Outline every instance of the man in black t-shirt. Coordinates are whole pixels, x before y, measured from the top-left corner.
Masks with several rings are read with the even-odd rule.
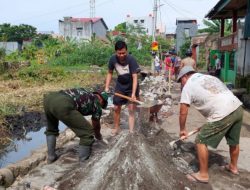
[[[118,75],[115,88],[115,92],[117,92],[130,97],[136,100],[139,96],[138,72],[140,72],[140,69],[134,57],[128,54],[127,50],[127,46],[125,42],[121,41],[116,41],[115,48],[116,54],[111,56],[108,67],[108,72],[107,76],[106,81],[105,91],[109,91],[109,88],[113,73],[113,70],[116,70],[117,75]],[[113,100],[114,108],[114,128],[112,131],[113,136],[118,134],[120,130],[120,118],[121,106],[129,102],[125,99],[117,96],[114,96]],[[135,111],[136,105],[131,102],[130,101],[128,106],[129,114],[129,130],[132,134],[134,130],[135,118]]]

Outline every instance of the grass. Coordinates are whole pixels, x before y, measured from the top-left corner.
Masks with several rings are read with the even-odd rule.
[[[42,103],[44,94],[50,91],[54,91],[62,89],[70,88],[81,87],[89,89],[92,87],[99,85],[104,87],[104,84],[106,72],[105,73],[106,68],[99,68],[82,66],[64,67],[55,66],[51,67],[45,65],[40,67],[26,68],[7,74],[12,76],[11,78],[6,77],[7,73],[0,75],[0,125],[4,123],[5,116],[10,115],[14,115],[19,113],[23,110],[28,111],[43,111],[43,107]],[[95,71],[99,70],[99,72]]]

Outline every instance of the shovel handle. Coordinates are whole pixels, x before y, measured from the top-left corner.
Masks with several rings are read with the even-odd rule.
[[[201,127],[198,128],[188,133],[186,137],[184,138],[179,138],[179,140],[185,140],[183,139],[187,138],[200,131]]]
[[[128,100],[132,102],[139,103],[137,104],[142,104],[144,103],[138,100],[135,100],[128,96],[126,96],[122,94],[118,93],[114,93],[114,95],[115,95]]]

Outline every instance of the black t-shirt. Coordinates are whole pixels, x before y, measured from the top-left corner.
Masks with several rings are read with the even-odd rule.
[[[140,72],[140,69],[138,64],[134,57],[130,55],[127,55],[126,58],[125,63],[123,64],[120,63],[116,55],[114,55],[110,58],[108,68],[113,71],[115,69],[117,73],[118,76],[116,84],[116,90],[119,91],[124,92],[128,92],[132,90],[132,83],[133,85],[132,74],[134,74]]]

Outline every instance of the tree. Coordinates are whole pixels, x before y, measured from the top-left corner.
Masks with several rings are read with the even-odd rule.
[[[165,38],[161,36],[157,36],[156,39],[160,46],[160,48],[162,51],[166,51],[166,50],[170,49],[173,44],[171,44],[171,41],[167,41],[166,38]]]
[[[18,25],[20,26],[14,25],[11,26],[11,25],[7,23],[3,23],[5,24],[0,25],[0,38],[1,40],[4,36],[6,39],[6,41],[17,41],[20,47],[22,47],[23,41],[26,40],[32,39],[35,35],[36,37],[36,28],[32,26],[24,24]]]
[[[203,24],[208,27],[206,27],[206,28],[198,30],[199,33],[202,33],[206,32],[210,34],[220,33],[218,32],[220,32],[220,28],[221,24],[220,20],[213,20],[209,21],[205,19],[203,19]],[[225,21],[225,27],[224,27],[225,29],[224,34],[225,32],[225,36],[230,34],[231,32],[232,25],[232,21],[231,21],[227,19]]]
[[[115,27],[115,31],[118,31],[126,33],[126,22],[122,22],[124,23],[121,23],[116,26]]]

